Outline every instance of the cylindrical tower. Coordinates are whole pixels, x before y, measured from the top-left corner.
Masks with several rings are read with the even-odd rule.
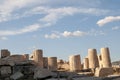
[[[110,67],[111,67],[111,62],[110,55],[109,48],[105,47],[107,48],[101,48],[101,54],[103,67],[107,67],[105,68]]]
[[[84,58],[84,67],[83,65],[84,69],[88,69],[89,67],[89,59],[88,58]]]
[[[94,68],[99,67],[98,56],[97,58],[97,53],[96,49],[88,49],[88,54],[89,64],[89,68]]]
[[[81,62],[80,55],[73,55],[69,57],[69,61],[70,71],[77,71],[81,70]]]
[[[52,71],[56,71],[57,69],[57,57],[48,57],[48,69]]]
[[[1,58],[6,58],[4,57],[10,56],[10,52],[6,49],[2,49],[1,52]]]
[[[39,67],[43,68],[43,51],[39,49],[37,50],[35,50],[33,54],[33,58],[35,62],[36,62]]]

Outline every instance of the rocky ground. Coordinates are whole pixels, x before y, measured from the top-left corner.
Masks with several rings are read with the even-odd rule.
[[[0,75],[0,80],[120,80],[120,76],[117,76],[113,75],[109,77],[94,77],[90,75],[86,75],[85,73],[85,75],[81,74],[77,74],[72,72],[53,72],[46,70],[41,69],[37,69],[37,72],[36,70],[34,74],[30,76],[31,75],[25,75],[21,72],[17,72],[14,74],[10,76],[6,76],[6,74],[4,78],[4,76],[1,77]]]
[[[92,77],[85,77],[73,78],[60,78],[58,79],[59,78],[55,78],[43,79],[31,79],[33,78],[29,79],[16,79],[19,80],[120,80],[120,76],[118,77],[106,77],[102,78]],[[7,79],[7,78],[4,80],[13,80],[11,79]],[[2,80],[1,78],[0,80]]]

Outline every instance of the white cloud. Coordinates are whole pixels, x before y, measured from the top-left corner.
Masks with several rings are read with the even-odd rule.
[[[120,28],[119,26],[114,26],[116,27],[112,27],[112,30],[119,30]]]
[[[26,4],[33,3],[35,1],[33,0],[6,0],[0,5],[0,9],[4,10],[5,11],[9,10],[8,11],[10,12],[16,9],[17,8],[21,8],[26,6],[30,6]]]
[[[73,34],[73,36],[77,36],[80,37],[78,36],[83,36],[87,34],[86,32],[78,31],[74,31]]]
[[[28,26],[18,31],[18,33],[19,33],[22,34],[20,33],[32,32],[37,30],[42,27],[39,25],[41,24],[35,24]]]
[[[31,0],[4,0],[4,3],[3,1],[1,5],[0,3],[0,22],[9,20],[11,18],[12,14],[14,11],[19,9],[25,6],[27,5],[25,4],[29,4],[29,2],[33,1]]]
[[[42,27],[38,24],[32,24],[34,25],[30,25],[21,29],[15,31],[5,30],[0,30],[0,36],[5,36],[14,35],[21,34],[29,32],[32,32],[37,30]]]
[[[79,37],[87,35],[87,33],[86,32],[78,31],[71,32],[67,31],[65,31],[61,34],[65,37]]]
[[[5,37],[0,37],[0,40],[7,40],[9,38]]]
[[[66,0],[64,1],[59,0],[57,1],[52,2],[51,0],[3,0],[5,1],[1,1],[0,4],[0,22],[6,21],[14,19],[19,19],[17,18],[25,17],[29,15],[38,14],[45,14],[45,17],[41,18],[40,20],[42,21],[54,23],[59,19],[67,15],[72,15],[76,13],[86,14],[99,15],[103,15],[109,12],[109,10],[100,9],[94,8],[85,8],[81,7],[83,8],[77,7],[69,7],[53,8],[51,6],[51,8],[47,8],[45,7],[47,3],[47,6],[49,7],[49,5],[54,5],[55,2],[56,4],[68,2],[70,4],[77,3],[73,0],[70,1],[70,2]],[[100,4],[100,1],[94,1],[86,0],[88,1],[81,0],[77,2],[82,5],[82,4],[87,6],[88,5],[96,5]],[[19,10],[22,12],[18,13],[16,12],[19,12]],[[27,10],[32,9],[29,11]],[[90,3],[92,4],[89,4]],[[39,7],[36,7],[37,6]]]
[[[109,12],[108,10],[105,10],[93,8],[83,8],[69,7],[56,8],[42,8],[41,10],[41,6],[40,8],[35,7],[38,9],[31,10],[35,12],[33,13],[41,13],[38,11],[42,11],[40,10],[44,11],[45,11],[45,12],[47,15],[41,19],[40,20],[40,21],[47,22],[55,23],[58,19],[60,19],[65,16],[70,16],[76,14],[80,14],[78,13],[82,14],[86,14],[97,15],[101,15],[105,14]],[[104,14],[99,14],[102,13]],[[47,9],[45,10],[43,9]]]
[[[60,38],[60,36],[56,34],[52,33],[51,35],[46,34],[44,37],[46,38],[55,39],[56,38]]]
[[[36,7],[29,11],[25,12],[23,12],[22,16],[37,14],[45,14],[45,16],[39,20],[45,23],[42,25],[42,27],[49,26],[53,25],[57,20],[65,16],[72,15],[77,13],[81,13],[85,14],[83,13],[90,14],[96,14],[96,15],[100,13],[101,12],[105,12],[106,14],[106,11],[93,8],[87,8],[89,9],[85,8],[79,8],[71,7],[55,8],[50,8],[42,7],[38,6],[40,7]],[[7,9],[6,10],[10,8],[11,11],[5,13],[7,14],[1,14],[0,17],[0,22],[9,20],[13,19],[18,18],[18,16],[14,16],[10,13],[8,13],[12,11],[13,12],[14,12],[14,8],[18,7],[21,8],[25,6],[26,6],[26,4],[30,3],[34,0],[28,1],[28,0],[24,3],[22,2],[25,2],[21,0],[19,5],[15,5],[19,3],[19,1],[15,1],[15,3],[10,2],[10,5],[8,6],[7,7],[8,3],[9,2],[4,3],[3,9]],[[34,31],[38,30],[40,27],[40,25],[38,24],[35,24],[28,26],[22,29],[19,29],[15,31],[3,30],[0,31],[1,34],[0,35],[7,35],[5,36],[12,35],[21,34]],[[75,32],[74,35],[77,35]],[[2,16],[4,17],[1,17]]]
[[[72,36],[72,32],[66,31],[65,31],[61,34],[65,37],[69,37]]]
[[[108,23],[115,21],[120,21],[120,16],[107,16],[109,17],[105,17],[105,18],[98,21],[97,24],[100,26],[102,26]]]
[[[5,0],[1,2],[0,5],[0,22],[6,21],[14,19],[17,19],[22,17],[26,17],[28,15],[24,15],[26,14],[25,10],[26,11],[37,6],[37,5],[41,5],[47,3],[51,2],[49,1],[51,0]],[[18,13],[16,12],[19,12],[19,10],[22,12]],[[39,12],[42,13],[42,11]]]
[[[41,19],[40,20],[40,21],[47,22],[54,23],[59,19],[65,16],[72,15],[76,13],[78,13],[78,9],[77,8],[69,7],[64,7],[62,8],[51,8],[47,9],[47,15]],[[45,10],[44,9],[44,11],[45,11]]]
[[[28,26],[21,29],[15,30],[16,31],[12,30],[0,30],[0,36],[4,36],[15,35],[31,32],[35,31],[42,27],[47,27],[53,25],[58,20],[64,17],[65,16],[70,16],[76,14],[85,14],[98,15],[105,14],[109,12],[108,10],[105,10],[93,8],[88,8],[72,7],[65,7],[57,8],[47,7],[43,7],[45,6],[40,4],[48,3],[51,1],[49,0],[4,0],[4,2],[3,0],[1,4],[0,2],[0,22],[7,21],[15,19],[18,19],[23,17],[30,16],[38,14],[40,15],[43,14],[42,17],[43,15],[42,19],[40,16],[39,20],[40,21],[35,24],[33,22],[33,25]],[[82,32],[78,31],[74,32],[70,32],[71,33],[70,35],[68,34],[69,32],[67,32],[65,33],[67,34],[66,36],[67,38],[67,35],[70,36],[80,36],[85,35]],[[49,38],[58,38],[60,37],[54,34],[51,35],[45,35]],[[19,14],[19,10],[21,11]],[[41,24],[43,25],[40,25]],[[65,38],[65,35],[64,36]]]
[[[87,35],[87,33],[86,32],[78,31],[80,30],[72,32],[66,31],[65,31],[62,33],[57,32],[53,33],[50,35],[47,34],[43,37],[53,39],[63,37],[81,37]]]
[[[57,31],[56,31],[53,33],[49,35],[47,34],[43,37],[53,39],[64,37],[65,38],[73,37],[77,37],[90,36],[94,36],[105,35],[107,34],[103,31],[98,31],[94,29],[89,30],[91,31],[86,31],[86,32],[78,30],[72,32],[68,31],[63,31],[65,32],[61,33]]]

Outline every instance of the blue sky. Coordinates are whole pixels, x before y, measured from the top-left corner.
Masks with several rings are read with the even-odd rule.
[[[56,56],[60,59],[68,60],[68,56],[75,54],[80,54],[82,59],[87,56],[87,52],[89,48],[93,48],[97,49],[98,55],[100,52],[100,48],[105,47],[109,47],[112,60],[112,61],[119,60],[120,56],[120,36],[119,38],[120,30],[120,0],[63,0],[65,1],[59,0],[0,0],[0,49],[9,49],[9,52],[10,50],[12,54],[22,54],[26,53],[31,54],[33,50],[38,49],[43,49],[44,53],[44,56]]]

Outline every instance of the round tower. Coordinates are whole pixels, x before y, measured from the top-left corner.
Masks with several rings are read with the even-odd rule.
[[[48,57],[48,69],[52,71],[56,71],[57,69],[57,57]]]
[[[98,56],[97,58],[97,53],[96,49],[88,49],[88,54],[89,64],[89,68],[94,68],[99,67]]]
[[[33,53],[33,59],[37,64],[39,67],[43,68],[43,51],[39,49],[37,51],[36,49]]]
[[[4,57],[10,56],[10,51],[9,53],[8,49],[2,49],[1,52],[1,58],[6,58]]]
[[[84,66],[83,64],[84,69],[88,69],[89,67],[89,59],[88,58],[84,58]]]
[[[69,56],[69,61],[70,71],[77,71],[81,70],[81,62],[80,55],[71,55],[73,56]]]
[[[107,67],[105,68],[110,67],[111,67],[111,62],[110,55],[109,48],[105,47],[107,48],[101,48],[101,54],[103,67]]]

